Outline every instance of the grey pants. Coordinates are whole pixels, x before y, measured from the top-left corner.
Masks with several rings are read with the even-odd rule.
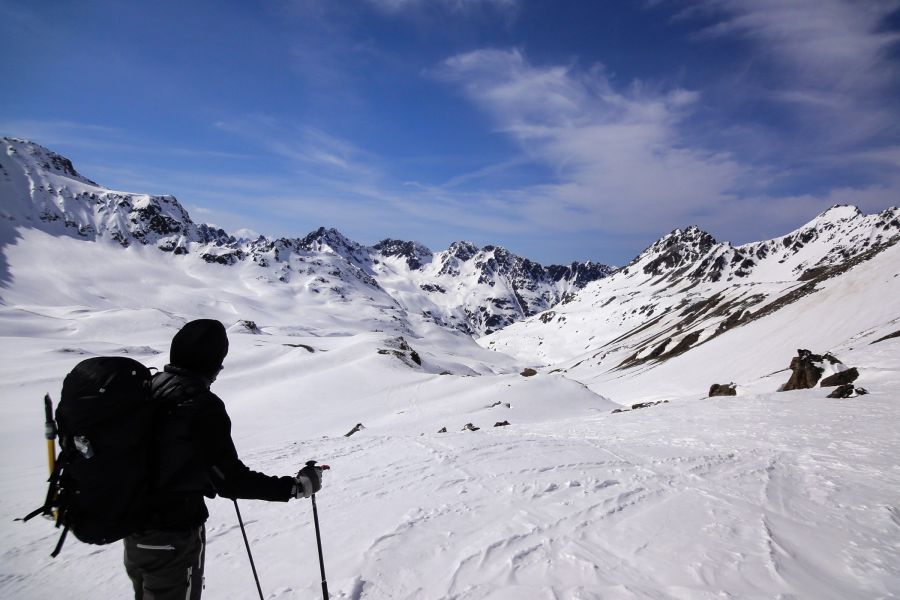
[[[200,527],[182,531],[149,531],[132,535],[125,538],[124,560],[126,571],[133,584],[136,600],[199,600],[202,594],[205,551],[205,527]]]

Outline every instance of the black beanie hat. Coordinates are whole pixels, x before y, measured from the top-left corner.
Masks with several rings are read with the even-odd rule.
[[[170,351],[170,364],[209,377],[214,377],[218,372],[228,352],[228,341],[224,325],[217,320],[207,319],[199,319],[187,323],[173,338]]]

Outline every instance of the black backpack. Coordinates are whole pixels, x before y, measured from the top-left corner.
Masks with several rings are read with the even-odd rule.
[[[141,529],[151,485],[151,452],[156,410],[150,396],[151,371],[135,360],[124,357],[95,357],[80,362],[65,378],[56,415],[60,445],[44,505],[27,516],[27,520],[39,514],[55,516],[56,526],[64,528],[52,557],[59,554],[69,530],[81,541],[91,544],[109,544]]]

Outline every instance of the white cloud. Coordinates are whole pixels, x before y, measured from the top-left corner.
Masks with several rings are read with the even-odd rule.
[[[697,92],[683,89],[657,90],[635,81],[627,90],[616,90],[600,67],[582,71],[572,66],[535,66],[518,50],[484,49],[448,58],[435,73],[439,78],[460,85],[467,97],[492,116],[497,130],[513,137],[533,160],[552,167],[558,181],[505,194],[505,200],[525,211],[533,222],[565,229],[578,229],[655,231],[722,208],[722,203],[734,200],[731,188],[754,173],[727,154],[685,145],[678,128],[700,98]]]
[[[896,101],[900,72],[893,52],[900,41],[900,33],[885,28],[885,19],[900,8],[900,0],[754,0],[698,0],[691,3],[687,16],[695,16],[700,13],[718,20],[697,33],[698,40],[727,37],[745,39],[753,44],[754,54],[763,58],[774,69],[765,72],[769,79],[761,78],[756,84],[768,88],[770,99],[792,105],[795,117],[815,126],[810,131],[820,141],[838,147],[867,143],[880,138],[887,132],[897,133],[900,114]]]

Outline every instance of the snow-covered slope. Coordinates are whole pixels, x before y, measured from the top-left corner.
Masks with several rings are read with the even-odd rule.
[[[492,245],[480,249],[467,242],[457,242],[446,251],[434,254],[418,243],[387,239],[369,248],[348,239],[334,229],[321,228],[302,238],[240,239],[218,228],[194,223],[176,198],[111,191],[78,174],[69,160],[37,144],[14,138],[1,138],[0,143],[0,219],[13,228],[25,227],[87,240],[112,241],[124,247],[140,245],[225,266],[243,265],[242,276],[294,283],[318,294],[357,301],[369,294],[380,304],[398,302],[397,307],[437,323],[474,335],[489,333],[554,305],[569,294],[610,273],[611,268],[590,262],[545,267]]]
[[[896,389],[900,382],[900,337],[874,343],[884,332],[878,329],[838,352],[841,358],[860,368],[869,395],[849,400],[826,400],[822,389],[782,393],[766,392],[709,400],[673,395],[669,404],[618,414],[586,389],[560,375],[463,377],[421,374],[393,358],[370,351],[379,339],[231,333],[232,348],[216,390],[228,405],[239,451],[251,467],[272,473],[288,473],[314,457],[333,466],[317,499],[329,587],[333,598],[585,599],[804,598],[843,600],[896,597],[900,590],[900,523]],[[155,311],[2,308],[0,356],[0,443],[6,460],[0,466],[0,596],[28,600],[63,594],[73,598],[128,597],[130,587],[121,564],[121,545],[88,546],[71,539],[58,559],[48,558],[58,532],[47,522],[13,523],[42,500],[46,474],[40,395],[57,390],[62,376],[78,359],[96,354],[126,353],[159,367],[178,317]],[[319,592],[318,563],[309,502],[273,503],[242,501],[241,506],[266,598],[315,598]],[[238,600],[254,597],[254,586],[231,502],[212,499],[208,529],[206,597]],[[358,421],[367,427],[350,438],[342,436]],[[460,431],[467,421],[483,427],[478,432]],[[510,427],[490,427],[506,419]]]
[[[649,247],[630,264],[608,277],[587,286],[572,300],[480,340],[484,346],[512,355],[525,362],[565,371],[570,377],[602,387],[629,372],[673,372],[660,367],[671,362],[673,367],[705,355],[711,362],[697,373],[708,387],[716,377],[737,377],[719,372],[718,365],[735,360],[749,366],[740,377],[757,377],[786,365],[795,348],[813,346],[823,352],[866,328],[900,317],[900,246],[900,210],[894,208],[865,217],[855,207],[841,206],[827,210],[805,226],[778,239],[739,246],[716,242],[710,235],[694,227],[672,232]],[[730,353],[713,355],[693,351],[724,335]],[[694,391],[706,389],[694,380]],[[792,335],[777,334],[787,327]],[[735,348],[734,339],[746,340]]]

